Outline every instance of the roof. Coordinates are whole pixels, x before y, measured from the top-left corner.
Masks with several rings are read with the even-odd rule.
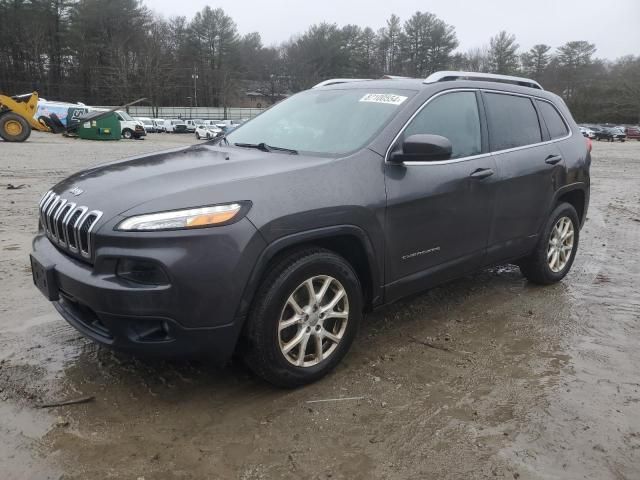
[[[325,80],[312,88],[361,88],[365,86],[369,88],[392,89],[421,90],[430,86],[443,84],[469,87],[494,88],[498,87],[510,91],[517,91],[524,89],[530,93],[532,89],[539,93],[544,92],[541,85],[534,80],[521,77],[471,72],[443,71],[434,73],[426,79],[415,79],[403,77],[384,76],[380,79],[349,79],[341,78]]]

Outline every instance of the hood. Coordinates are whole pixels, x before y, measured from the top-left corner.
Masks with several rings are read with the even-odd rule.
[[[253,200],[250,195],[260,189],[267,177],[278,175],[298,175],[301,170],[310,169],[331,162],[327,158],[287,154],[205,144],[161,152],[106,164],[74,174],[56,185],[53,190],[62,197],[74,202],[104,212],[103,221],[121,214],[130,215],[244,200]]]

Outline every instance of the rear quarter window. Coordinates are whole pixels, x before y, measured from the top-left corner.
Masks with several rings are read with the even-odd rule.
[[[487,115],[492,152],[539,143],[543,140],[537,113],[530,98],[506,94],[485,93],[484,96],[487,109]]]
[[[564,137],[570,132],[562,117],[555,107],[547,101],[536,100],[540,112],[550,134],[551,139],[556,139]]]

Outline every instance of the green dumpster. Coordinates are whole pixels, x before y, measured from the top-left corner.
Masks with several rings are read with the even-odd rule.
[[[83,139],[96,140],[121,140],[121,125],[115,113],[111,113],[111,114],[103,118],[96,120],[85,122],[80,125],[77,132],[78,136]]]

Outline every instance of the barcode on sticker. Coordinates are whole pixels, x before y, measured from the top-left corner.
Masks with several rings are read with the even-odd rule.
[[[399,95],[391,94],[366,94],[358,101],[362,102],[381,103],[386,104],[399,105],[403,103],[408,97]]]

